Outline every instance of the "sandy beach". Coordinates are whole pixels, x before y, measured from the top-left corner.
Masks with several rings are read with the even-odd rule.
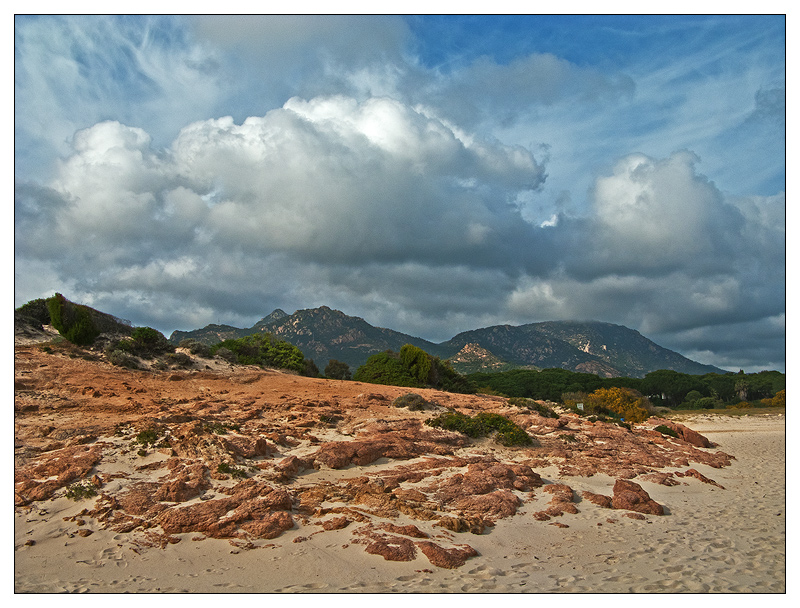
[[[512,517],[503,518],[482,534],[450,534],[454,542],[467,542],[480,554],[456,569],[435,568],[421,555],[409,562],[388,561],[366,553],[352,541],[349,528],[310,535],[308,527],[294,527],[273,540],[250,549],[234,541],[178,533],[181,541],[161,548],[127,543],[128,535],[101,528],[89,520],[78,526],[73,518],[87,505],[59,497],[15,510],[14,573],[16,592],[251,592],[392,593],[396,592],[631,593],[782,593],[786,591],[786,536],[785,421],[783,416],[698,416],[681,420],[736,458],[729,467],[717,468],[694,463],[692,467],[724,488],[686,477],[674,486],[636,480],[665,510],[665,515],[636,520],[580,499],[578,513],[559,517],[561,527],[534,520],[529,514],[545,506],[551,496],[539,492]],[[598,473],[590,477],[564,477],[576,491],[608,492],[615,479]],[[561,481],[556,466],[537,471],[547,483]],[[394,524],[421,524],[403,516]]]

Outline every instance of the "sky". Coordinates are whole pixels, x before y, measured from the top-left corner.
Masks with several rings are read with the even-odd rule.
[[[690,358],[734,371],[786,370],[786,134],[785,117],[785,16],[555,16],[17,16],[14,21],[14,306],[55,293],[168,334],[217,322],[247,328],[278,307],[288,312],[325,305],[380,325],[438,342],[477,327],[556,320],[595,320],[624,325]]]

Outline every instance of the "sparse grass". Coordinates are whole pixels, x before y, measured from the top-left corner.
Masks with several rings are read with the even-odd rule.
[[[70,499],[77,501],[93,497],[97,495],[97,491],[93,484],[88,480],[83,480],[83,481],[75,483],[67,487],[65,496]]]
[[[755,408],[738,408],[734,407],[730,408],[725,408],[702,410],[673,410],[672,412],[663,414],[662,417],[667,418],[671,420],[678,421],[688,418],[693,418],[699,416],[729,416],[738,417],[747,415],[755,417],[762,416],[769,416],[786,413],[786,409],[781,407]]]
[[[230,475],[235,478],[247,478],[247,473],[245,470],[227,463],[219,463],[217,470],[218,473],[226,474]]]
[[[578,441],[574,434],[566,433],[568,434],[562,434],[560,437],[564,442],[569,443],[577,443]]]
[[[203,430],[207,432],[220,435],[227,435],[229,430],[233,430],[238,432],[240,429],[240,425],[232,423],[209,422],[204,424]]]

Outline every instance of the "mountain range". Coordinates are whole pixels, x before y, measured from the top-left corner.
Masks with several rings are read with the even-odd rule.
[[[436,343],[389,329],[374,326],[360,318],[323,306],[318,308],[298,310],[292,315],[278,308],[248,329],[214,324],[192,331],[174,331],[169,339],[174,344],[190,338],[210,345],[226,339],[242,337],[256,333],[267,332],[298,347],[306,357],[314,360],[322,370],[331,358],[344,362],[354,370],[365,362],[369,356],[387,350],[399,351],[404,344],[412,344],[435,356],[449,360],[459,373],[483,371],[504,371],[517,368],[539,369],[560,368],[607,377],[642,377],[649,372],[666,368],[687,374],[726,373],[719,368],[695,362],[675,352],[659,346],[636,331],[623,326],[595,321],[557,321],[534,323],[517,326],[501,325],[462,332],[445,342]]]

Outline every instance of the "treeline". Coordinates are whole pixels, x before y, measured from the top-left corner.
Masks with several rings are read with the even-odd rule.
[[[562,402],[564,394],[581,393],[591,393],[599,389],[607,389],[616,387],[633,389],[648,397],[652,405],[681,409],[705,409],[743,402],[755,402],[773,399],[785,390],[785,374],[775,371],[764,371],[751,374],[739,373],[691,375],[670,370],[660,370],[648,373],[644,378],[601,378],[597,375],[553,368],[539,371],[521,369],[495,373],[474,373],[467,376],[468,380],[478,387],[478,391],[509,396]]]

